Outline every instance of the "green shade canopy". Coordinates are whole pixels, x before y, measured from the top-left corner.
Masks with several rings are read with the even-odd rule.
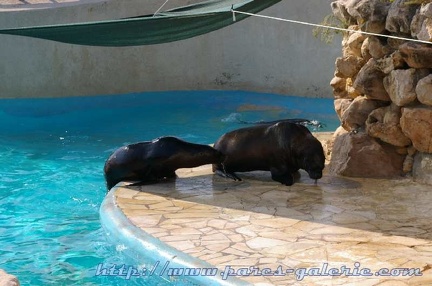
[[[109,46],[113,47],[147,45],[166,43],[186,39],[213,31],[235,23],[231,9],[252,13],[256,13],[273,5],[282,0],[245,0],[221,1],[213,0],[174,9],[154,15],[141,16],[115,20],[94,22],[27,27],[0,30],[0,34],[18,35],[80,45],[97,46]],[[248,15],[236,14],[236,21],[244,20]]]

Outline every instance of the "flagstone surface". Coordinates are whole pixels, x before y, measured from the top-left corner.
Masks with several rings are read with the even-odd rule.
[[[172,247],[211,264],[223,271],[230,269],[237,272],[237,277],[256,285],[432,285],[432,187],[415,183],[409,178],[389,180],[348,178],[325,175],[315,186],[304,172],[300,181],[289,188],[271,180],[269,172],[239,173],[244,181],[236,182],[213,175],[209,165],[197,168],[177,170],[177,180],[144,186],[120,186],[115,190],[116,203],[133,224]],[[345,269],[342,276],[329,275],[329,268]],[[266,268],[281,275],[253,275]],[[402,275],[403,269],[409,269],[420,276]],[[246,276],[245,268],[256,271]],[[317,276],[318,271],[325,272],[328,276]],[[370,274],[353,276],[357,273]]]

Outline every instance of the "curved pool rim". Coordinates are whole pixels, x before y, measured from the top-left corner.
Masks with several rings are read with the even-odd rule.
[[[112,242],[118,244],[124,245],[129,252],[133,250],[134,256],[140,257],[151,258],[156,261],[161,261],[163,265],[165,261],[169,261],[169,268],[215,268],[217,267],[176,249],[168,245],[137,227],[131,222],[117,205],[115,191],[123,185],[117,185],[110,190],[102,202],[100,209],[100,220],[102,226]],[[214,276],[182,276],[178,277],[188,280],[191,283],[195,283],[199,285],[219,285],[223,286],[240,285],[250,285],[250,283],[235,277],[230,276],[227,280],[223,280],[220,276],[220,271]]]

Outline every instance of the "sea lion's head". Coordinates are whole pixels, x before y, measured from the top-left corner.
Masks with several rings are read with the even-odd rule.
[[[302,166],[300,167],[308,173],[310,178],[315,180],[315,184],[318,179],[322,178],[322,172],[325,166],[325,157],[323,149],[321,144],[318,140],[314,138],[316,140],[308,140],[307,148],[304,149]]]
[[[181,150],[184,152],[178,152],[175,157],[178,161],[181,158],[183,162],[179,165],[183,165],[185,167],[194,167],[209,164],[219,164],[223,162],[226,157],[223,153],[208,145],[197,144],[185,142],[184,141]]]

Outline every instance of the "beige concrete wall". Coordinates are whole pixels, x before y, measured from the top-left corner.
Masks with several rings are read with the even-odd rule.
[[[329,83],[333,75],[335,58],[340,54],[340,39],[336,38],[332,44],[326,44],[313,37],[311,27],[252,17],[233,25],[208,34],[189,39],[168,44],[134,47],[113,48],[80,46],[15,36],[0,35],[0,98],[47,97],[112,94],[146,91],[172,90],[234,89],[307,96],[332,97]],[[143,0],[111,0],[57,8],[0,12],[0,27],[11,27],[108,19],[145,14],[155,10],[165,1],[157,0],[148,1],[143,6]],[[330,12],[330,1],[304,0],[285,0],[260,13],[266,15],[318,23]],[[178,3],[199,2],[179,0]],[[171,0],[169,5],[176,5],[175,1]]]

